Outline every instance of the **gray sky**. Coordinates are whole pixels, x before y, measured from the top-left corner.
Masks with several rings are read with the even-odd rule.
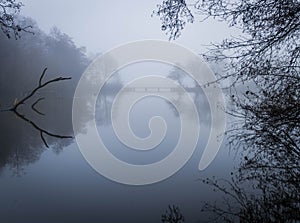
[[[50,29],[55,26],[73,38],[73,39],[78,46],[85,46],[89,52],[94,53],[102,52],[121,44],[131,41],[146,39],[157,39],[168,40],[167,36],[160,30],[160,22],[158,17],[151,18],[152,11],[161,0],[135,0],[117,1],[91,0],[81,1],[67,0],[53,0],[49,1],[43,0],[22,0],[25,6],[22,10],[22,14],[33,18],[44,31],[49,32]],[[213,41],[221,41],[229,32],[227,26],[219,22],[215,22],[211,21],[203,23],[197,22],[201,19],[197,16],[194,24],[188,24],[181,37],[176,42],[197,52],[203,50],[202,44],[207,44]]]

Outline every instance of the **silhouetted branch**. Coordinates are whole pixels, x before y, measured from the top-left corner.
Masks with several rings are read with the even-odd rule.
[[[164,223],[182,223],[184,222],[184,218],[179,208],[174,205],[169,205],[168,209],[165,214],[162,215],[162,217],[161,221]]]
[[[215,181],[207,180],[203,181],[219,191],[238,204],[238,212],[232,210],[232,205],[229,201],[226,208],[214,205],[206,206],[227,222],[235,222],[239,220],[243,222],[298,222],[300,218],[300,137],[300,81],[300,0],[197,0],[193,9],[206,19],[210,17],[226,23],[231,26],[241,30],[240,36],[231,36],[216,44],[211,44],[209,51],[203,55],[207,60],[223,67],[216,82],[224,81],[230,91],[232,102],[227,113],[235,118],[233,126],[227,133],[230,148],[242,151],[240,157],[244,156],[238,168],[237,177],[226,183],[226,188]],[[168,30],[176,30],[182,18],[175,14],[185,7],[185,1],[177,0],[163,1],[157,7],[162,24],[169,24]],[[169,32],[170,39],[176,39],[179,35],[175,32]],[[243,190],[246,184],[253,187],[250,192]],[[238,220],[231,217],[237,214]]]
[[[38,86],[31,91],[28,96],[25,97],[16,103],[13,108],[10,109],[15,110],[19,107],[19,106],[23,104],[29,99],[34,96],[37,91],[43,88],[52,83],[66,80],[70,80],[72,78],[70,77],[66,78],[62,77],[59,77],[48,81],[43,84],[42,81],[44,76],[47,69],[48,68],[45,68],[39,80],[39,82]]]
[[[45,114],[41,112],[37,109],[35,107],[39,102],[45,99],[46,98],[41,98],[37,99],[38,100],[34,103],[33,103],[31,107],[32,109],[33,110],[37,113],[44,116]]]
[[[42,80],[44,77],[47,70],[47,69],[46,67],[43,71],[41,76],[39,80],[39,86],[43,85],[42,84]]]
[[[20,100],[18,101],[16,100],[12,108],[1,110],[1,112],[8,112],[8,111],[12,112],[18,117],[24,121],[28,123],[34,128],[39,131],[40,135],[41,138],[46,147],[49,148],[49,146],[46,141],[44,135],[47,135],[55,138],[64,139],[69,139],[74,138],[71,136],[63,135],[52,133],[41,127],[32,120],[28,118],[23,114],[18,111],[18,108],[22,105],[24,105],[26,101],[30,99],[40,90],[44,88],[48,85],[52,83],[54,83],[71,79],[71,77],[66,78],[62,77],[55,78],[50,80],[43,83],[43,79],[46,73],[47,69],[46,67],[43,71],[41,76],[39,80],[38,86],[33,89],[29,94]],[[41,101],[45,99],[46,98],[38,98],[31,106],[32,110],[37,113],[41,115],[45,115],[43,113],[38,110],[37,110],[35,106]]]
[[[186,3],[185,0],[164,0],[162,3],[157,5],[157,10],[153,10],[153,14],[159,16],[162,23],[161,27],[162,31],[166,31],[166,34],[169,35],[169,40],[174,40],[179,37],[187,22],[188,23],[193,23],[194,19],[194,17],[191,12]]]
[[[20,36],[20,33],[23,32],[34,34],[30,29],[33,27],[30,25],[23,26],[17,23],[15,18],[18,13],[19,13],[21,8],[24,5],[20,2],[16,2],[16,0],[1,0],[0,3],[0,27],[4,34],[9,38],[11,38],[11,32],[12,32],[17,40]]]

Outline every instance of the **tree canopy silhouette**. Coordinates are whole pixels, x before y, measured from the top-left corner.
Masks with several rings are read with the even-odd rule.
[[[18,15],[23,5],[22,3],[15,0],[0,0],[0,27],[4,34],[9,38],[13,37],[11,36],[13,35],[16,39],[20,37],[20,33],[23,32],[27,32],[32,33],[29,29],[33,27],[30,25],[22,25],[18,20]]]
[[[237,219],[244,222],[287,222],[300,221],[300,165],[299,161],[300,155],[300,103],[299,99],[300,93],[300,0],[200,0],[193,4],[188,4],[183,0],[174,0],[172,1],[163,1],[155,12],[162,19],[162,25],[168,24],[169,30],[175,29],[179,19],[184,19],[171,13],[183,10],[193,11],[203,20],[210,18],[218,19],[242,31],[239,36],[226,38],[220,43],[212,44],[208,52],[202,55],[210,62],[224,65],[223,73],[217,73],[220,82],[227,80],[230,97],[232,102],[227,112],[235,118],[227,133],[230,147],[242,151],[243,158],[236,173],[232,173],[232,180],[226,183],[227,188],[209,179],[203,181],[223,192],[236,201],[237,205],[235,210],[233,203],[225,199],[226,209],[216,205],[207,205],[206,209],[214,212],[225,221],[233,222]],[[175,39],[179,37],[178,33],[168,32],[170,39]],[[251,192],[241,187],[249,184],[253,186]],[[182,14],[186,21],[191,16]]]

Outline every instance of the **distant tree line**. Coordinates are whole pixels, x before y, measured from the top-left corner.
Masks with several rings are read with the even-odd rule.
[[[0,112],[0,119],[1,126],[0,131],[0,171],[5,167],[9,167],[17,174],[22,174],[22,167],[38,160],[40,156],[47,146],[57,152],[61,151],[64,146],[68,145],[73,141],[66,139],[58,139],[47,134],[47,133],[68,138],[73,135],[72,122],[72,105],[73,97],[77,83],[81,75],[90,61],[87,57],[84,48],[77,47],[70,37],[54,27],[48,35],[40,30],[34,20],[15,15],[14,19],[15,23],[25,27],[23,24],[31,24],[30,31],[35,34],[24,32],[20,34],[18,39],[12,38],[7,38],[6,32],[0,32],[0,110],[10,110],[18,112]],[[73,78],[66,82],[55,81],[44,86],[48,82],[54,80],[60,80],[60,78],[71,77]],[[43,73],[45,67],[49,67],[47,72]],[[41,73],[45,74],[41,79]],[[86,120],[82,120],[83,125]],[[38,129],[33,126],[36,125]]]

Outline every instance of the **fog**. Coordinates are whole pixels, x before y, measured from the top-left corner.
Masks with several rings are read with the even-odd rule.
[[[135,0],[123,1],[109,1],[89,0],[79,4],[75,4],[70,0],[61,1],[57,0],[50,1],[28,0],[23,1],[25,6],[22,12],[25,16],[29,16],[37,21],[39,26],[47,33],[55,26],[72,37],[77,46],[83,46],[87,48],[87,51],[93,54],[106,51],[118,45],[137,40],[146,39],[153,39],[168,40],[168,37],[161,31],[159,18],[155,17],[151,17],[153,11],[160,2],[156,0],[142,1]],[[239,31],[232,28],[228,28],[227,24],[210,19],[205,22],[200,23],[201,18],[196,16],[195,20],[195,24],[187,24],[182,36],[174,42],[185,46],[196,52],[200,52],[205,51],[209,43],[222,41],[224,37],[227,37],[233,34],[239,33]]]
[[[228,178],[234,165],[234,161],[224,143],[213,164],[203,172],[198,171],[199,161],[208,137],[207,131],[210,125],[209,107],[201,89],[181,71],[169,65],[145,62],[118,71],[102,90],[102,96],[98,97],[96,116],[98,128],[106,143],[112,146],[112,153],[124,161],[140,164],[156,161],[169,154],[178,137],[179,116],[173,106],[162,99],[149,98],[136,104],[131,114],[132,128],[139,136],[144,137],[149,134],[148,121],[153,115],[160,115],[165,118],[169,128],[165,141],[156,149],[148,153],[134,153],[119,142],[113,133],[110,114],[113,99],[122,86],[141,74],[160,72],[164,76],[168,76],[186,87],[195,88],[198,92],[190,93],[200,114],[204,114],[200,118],[201,126],[200,139],[195,153],[189,163],[180,171],[170,178],[160,183],[141,187],[123,185],[108,180],[94,171],[84,159],[73,139],[59,139],[45,136],[50,148],[46,147],[37,130],[11,112],[0,112],[0,133],[0,215],[4,222],[106,222],[160,222],[161,215],[167,208],[169,204],[175,204],[181,207],[188,223],[205,219],[206,215],[199,212],[204,201],[220,200],[221,196],[213,192],[198,179],[214,176]],[[158,18],[150,18],[157,1],[121,1],[117,2],[97,1],[85,1],[80,3],[68,0],[62,2],[57,0],[49,1],[25,0],[22,15],[30,18],[20,18],[24,22],[33,24],[34,35],[24,32],[20,40],[8,39],[0,32],[0,110],[10,108],[16,99],[20,100],[37,86],[43,68],[48,67],[45,80],[57,77],[72,77],[71,80],[55,83],[40,91],[19,109],[22,113],[40,126],[54,133],[73,136],[72,119],[72,105],[74,92],[81,75],[96,55],[125,42],[143,39],[156,39],[167,40],[165,34],[161,32]],[[175,42],[198,52],[205,50],[205,45],[212,41],[219,40],[231,32],[218,22],[207,21],[208,23],[194,25],[193,29],[189,25],[181,38]],[[82,133],[84,135],[92,114],[86,114],[85,119],[79,120],[82,125]],[[31,105],[40,97],[46,98],[36,106],[45,116],[38,114],[31,109]]]

